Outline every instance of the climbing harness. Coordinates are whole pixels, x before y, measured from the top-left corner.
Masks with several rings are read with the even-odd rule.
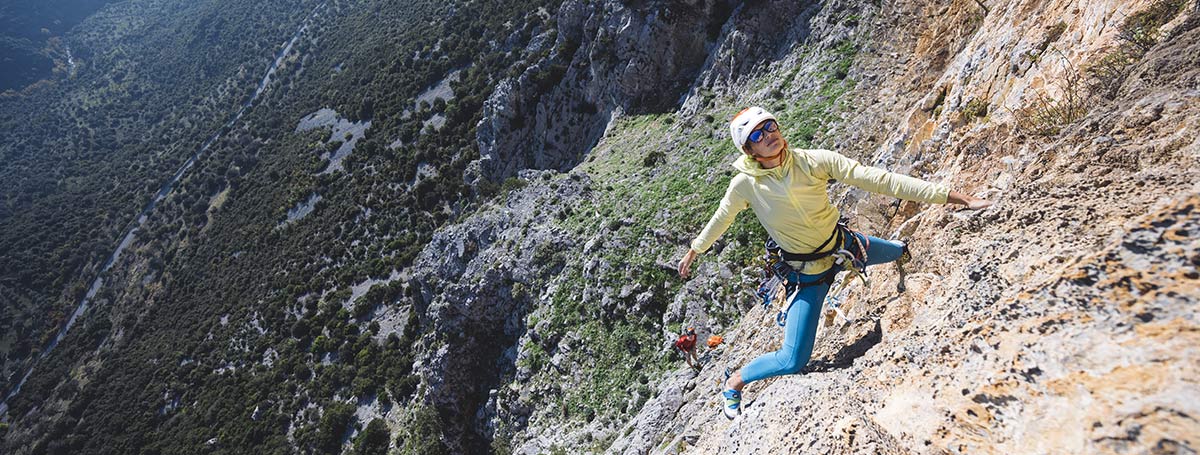
[[[793,253],[784,250],[776,244],[774,244],[773,239],[768,241],[769,249],[773,243],[774,248],[778,250],[778,254],[784,261],[799,262],[808,262],[827,257],[835,253],[838,247],[844,244],[846,236],[851,235],[853,231],[849,229],[846,219],[842,218],[836,225],[834,230],[827,239],[812,252],[807,254]],[[832,242],[834,247],[825,252],[819,252],[824,248]]]
[[[765,264],[763,282],[756,293],[763,301],[763,307],[769,307],[772,301],[778,301],[775,322],[782,327],[786,325],[787,314],[797,294],[804,288],[821,284],[832,285],[836,282],[836,274],[843,270],[849,271],[835,292],[827,295],[825,302],[831,311],[827,313],[827,325],[832,322],[831,317],[840,317],[844,320],[851,321],[841,310],[840,306],[844,299],[844,292],[849,283],[857,277],[862,279],[864,285],[869,285],[866,274],[867,251],[869,247],[869,238],[850,229],[843,217],[838,223],[830,237],[811,254],[799,254],[786,252],[771,238],[766,243],[766,252],[762,258]],[[834,265],[816,280],[809,282],[800,282],[798,273],[788,262],[793,261],[806,262],[834,255]],[[786,297],[781,302],[776,298],[782,285]],[[834,245],[828,252],[821,252],[831,241]]]

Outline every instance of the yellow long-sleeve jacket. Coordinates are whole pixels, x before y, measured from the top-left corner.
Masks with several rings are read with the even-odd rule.
[[[786,251],[805,254],[811,253],[828,239],[840,217],[839,211],[831,204],[827,193],[828,181],[834,179],[872,192],[909,200],[933,203],[946,203],[949,187],[863,165],[835,152],[819,149],[794,149],[785,155],[781,165],[767,170],[749,156],[741,155],[732,165],[740,172],[732,178],[720,205],[704,229],[691,243],[691,248],[699,253],[705,252],[730,226],[739,212],[750,206],[769,235]],[[798,272],[816,275],[832,267],[833,257],[827,257],[803,264]],[[821,252],[831,250],[835,245],[831,242]]]

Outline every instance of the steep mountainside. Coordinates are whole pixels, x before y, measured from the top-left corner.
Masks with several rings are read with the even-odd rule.
[[[421,287],[434,301],[427,313],[432,320],[465,320],[522,338],[502,363],[514,362],[510,386],[493,389],[480,418],[512,450],[529,453],[578,448],[616,452],[968,452],[1117,452],[1195,448],[1197,428],[1187,397],[1198,391],[1188,372],[1196,362],[1188,334],[1195,333],[1196,263],[1194,234],[1197,166],[1194,12],[1181,2],[1091,4],[1086,7],[1051,2],[986,5],[964,2],[947,6],[890,5],[882,9],[825,3],[785,14],[764,6],[735,8],[678,113],[615,120],[583,163],[566,175],[526,174],[528,185],[509,194],[507,201],[435,236],[433,275],[452,282]],[[683,286],[671,275],[682,248],[704,222],[728,175],[723,119],[747,104],[763,104],[780,113],[793,143],[823,145],[880,166],[943,182],[998,202],[981,214],[918,206],[843,188],[834,197],[860,228],[880,235],[909,237],[919,253],[901,293],[891,268],[875,271],[870,289],[851,287],[848,307],[856,322],[824,327],[808,374],[752,385],[746,416],[729,425],[717,411],[716,391],[723,372],[779,345],[772,315],[745,296],[758,279],[750,258],[762,236],[748,219],[725,236],[731,242]],[[709,354],[709,366],[697,376],[661,363],[681,323],[725,335],[728,345]],[[466,339],[418,364],[432,384],[455,383],[437,363],[449,353],[503,336],[467,330]],[[753,66],[731,68],[748,47],[772,56]],[[516,305],[491,317],[497,300]],[[656,343],[631,334],[658,332]]]
[[[1126,38],[1147,13],[1185,6],[1180,2],[1071,4],[1051,1],[993,4],[983,13],[971,1],[894,15],[923,25],[908,37],[893,37],[879,57],[865,56],[855,66],[873,72],[871,60],[886,60],[895,79],[883,79],[876,93],[898,95],[896,131],[863,159],[924,174],[997,201],[998,205],[979,214],[901,205],[895,212],[877,198],[845,197],[842,207],[872,231],[909,237],[920,254],[910,269],[907,292],[896,292],[891,267],[875,271],[871,287],[851,290],[849,313],[860,321],[823,327],[809,374],[752,384],[745,416],[729,424],[716,411],[715,387],[725,366],[738,366],[778,345],[779,334],[765,310],[754,308],[725,336],[730,342],[702,373],[670,376],[609,450],[616,452],[878,453],[931,452],[972,453],[1187,453],[1195,450],[1200,429],[1191,398],[1199,390],[1194,379],[1197,287],[1197,157],[1197,42],[1196,15],[1165,16],[1166,27],[1150,33],[1158,43],[1141,51]],[[856,116],[848,116],[843,137],[864,137]],[[1070,117],[1052,110],[1075,109]]]
[[[1200,4],[1182,0],[877,2],[585,1],[493,2],[305,2],[252,16],[235,2],[213,0],[182,8],[135,0],[105,6],[67,34],[73,49],[86,49],[79,69],[0,99],[9,134],[42,156],[6,144],[0,174],[19,181],[0,201],[2,272],[4,400],[0,408],[0,453],[568,453],[1190,453],[1200,450],[1197,374],[1200,282]],[[916,253],[903,278],[890,266],[870,269],[870,285],[852,284],[844,295],[848,319],[823,323],[805,373],[750,384],[742,417],[726,421],[716,399],[724,372],[778,347],[782,333],[756,296],[764,231],[747,213],[697,262],[692,279],[680,280],[675,265],[713,211],[734,171],[726,122],[748,104],[772,109],[792,147],[830,149],[872,165],[934,181],[997,202],[979,213],[895,200],[834,183],[830,198],[860,231],[909,241]],[[703,370],[688,370],[670,344],[684,326],[725,337],[725,345],[702,353]],[[79,213],[60,207],[102,186],[113,195]],[[134,131],[173,147],[128,145]],[[102,118],[139,101],[147,114]],[[28,170],[71,157],[50,177]],[[36,121],[19,127],[25,107],[42,107]],[[261,21],[274,29],[245,34],[243,24]],[[46,135],[58,119],[78,127]],[[170,88],[168,74],[193,74]]]

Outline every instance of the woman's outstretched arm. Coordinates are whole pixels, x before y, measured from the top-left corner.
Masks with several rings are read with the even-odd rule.
[[[737,214],[749,206],[747,201],[736,189],[737,182],[736,177],[731,182],[719,206],[701,233],[691,242],[689,250],[679,262],[678,269],[680,277],[686,279],[690,273],[690,267],[698,255],[708,250],[712,244],[725,232],[735,219]]]
[[[932,203],[950,203],[963,205],[972,210],[978,210],[991,206],[992,202],[955,191],[951,191],[945,185],[923,181],[917,178],[890,172],[883,169],[863,165],[857,161],[828,150],[812,150],[808,152],[817,164],[828,172],[830,177],[872,192],[909,200]]]

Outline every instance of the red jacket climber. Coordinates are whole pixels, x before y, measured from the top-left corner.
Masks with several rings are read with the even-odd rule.
[[[694,369],[699,369],[700,367],[698,358],[696,356],[696,346],[697,336],[694,328],[689,327],[684,334],[680,335],[678,339],[673,346],[684,353],[685,359],[690,367]]]

